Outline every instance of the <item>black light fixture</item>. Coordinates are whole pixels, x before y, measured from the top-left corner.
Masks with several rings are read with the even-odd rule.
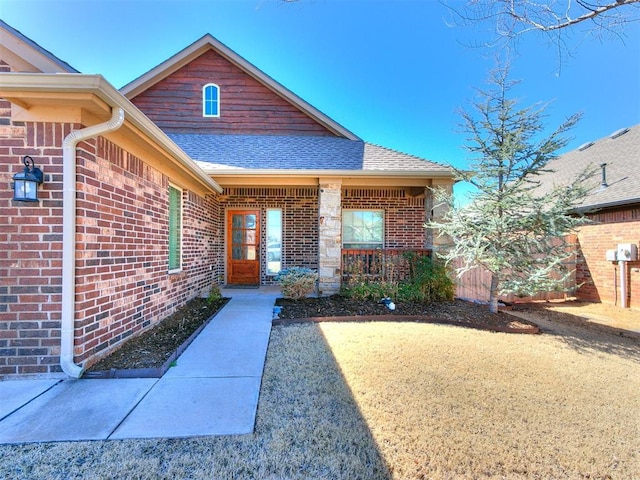
[[[39,168],[35,166],[33,159],[29,156],[26,156],[22,159],[25,166],[23,172],[15,174],[13,177],[14,183],[14,195],[13,200],[18,201],[34,202],[38,201],[37,191],[38,185],[42,184],[44,179],[43,173]]]

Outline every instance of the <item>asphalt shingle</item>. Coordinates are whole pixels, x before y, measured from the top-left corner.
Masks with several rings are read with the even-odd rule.
[[[366,143],[362,141],[330,136],[295,136],[175,134],[169,134],[170,138],[204,169],[209,172],[232,169],[289,170],[338,170],[371,171],[444,171],[448,167],[386,148]]]
[[[541,192],[547,191],[556,186],[560,186],[567,183],[578,176],[580,172],[590,167],[596,167],[597,173],[592,180],[593,188],[583,203],[583,207],[600,207],[636,203],[640,202],[640,124],[626,129],[622,129],[594,142],[589,142],[577,149],[564,154],[548,163],[548,167],[553,172],[541,177]],[[601,170],[599,166],[606,162],[606,188],[601,186]]]

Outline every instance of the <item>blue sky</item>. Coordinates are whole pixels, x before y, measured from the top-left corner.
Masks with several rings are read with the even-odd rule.
[[[465,168],[468,156],[463,147],[466,138],[459,131],[459,109],[474,97],[474,88],[485,88],[489,70],[495,66],[495,49],[469,47],[490,39],[489,24],[473,27],[451,27],[449,10],[436,0],[300,0],[292,4],[278,0],[74,0],[0,0],[0,18],[83,73],[100,73],[118,89],[207,33],[212,35],[323,112],[365,140],[433,160]],[[640,123],[640,24],[624,29],[624,38],[593,39],[578,31],[569,40],[570,55],[560,62],[556,47],[535,34],[520,39],[511,77],[522,81],[515,92],[526,106],[541,101],[553,101],[547,110],[550,129],[575,112],[583,112],[584,118],[574,130],[569,149],[607,135],[620,128]]]

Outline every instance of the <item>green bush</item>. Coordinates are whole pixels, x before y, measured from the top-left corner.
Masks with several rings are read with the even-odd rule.
[[[383,298],[388,297],[395,298],[398,288],[396,284],[384,281],[353,281],[341,288],[341,295],[358,300],[373,300],[377,301]]]
[[[443,263],[426,256],[419,256],[413,253],[407,253],[406,256],[410,266],[410,281],[408,285],[404,285],[398,289],[403,291],[404,300],[409,300],[426,302],[449,301],[454,298],[455,290],[455,285]]]
[[[401,281],[394,280],[392,275],[388,274],[389,265],[386,269],[387,273],[386,277],[378,276],[364,275],[357,263],[349,270],[349,280],[342,285],[341,294],[346,297],[361,300],[379,300],[387,296],[397,301],[426,302],[449,301],[453,299],[455,291],[455,286],[444,265],[425,256],[421,256],[414,253],[406,253],[404,255],[409,271],[408,279]]]
[[[314,292],[318,276],[317,272],[307,268],[301,267],[290,267],[283,270],[277,275],[276,279],[280,284],[283,297],[289,299],[298,299],[303,298]]]
[[[207,297],[207,302],[210,304],[214,304],[219,300],[223,297],[222,296],[219,286],[216,284],[212,284]]]

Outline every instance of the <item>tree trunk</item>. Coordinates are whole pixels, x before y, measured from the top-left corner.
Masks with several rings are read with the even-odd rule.
[[[492,273],[491,280],[489,296],[489,309],[491,313],[498,313],[498,279],[497,275],[493,274]]]

